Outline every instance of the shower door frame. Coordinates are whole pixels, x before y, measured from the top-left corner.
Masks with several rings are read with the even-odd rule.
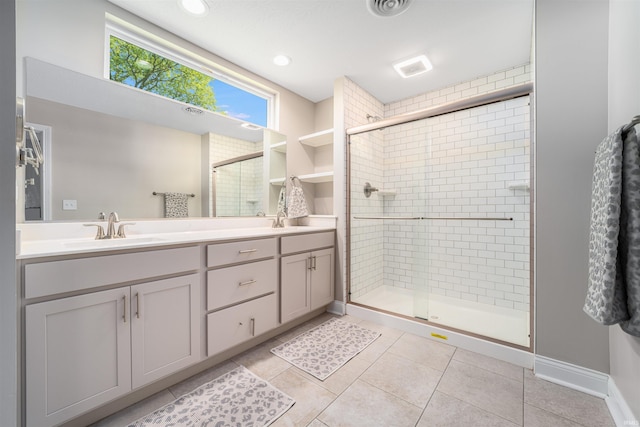
[[[456,101],[403,114],[366,124],[346,129],[346,240],[346,303],[418,322],[435,326],[458,333],[530,352],[534,351],[534,257],[534,175],[535,171],[534,140],[534,114],[533,83],[529,82]],[[385,128],[391,126],[403,124],[477,107],[517,98],[530,95],[531,122],[530,131],[530,151],[531,155],[530,166],[530,257],[529,324],[529,346],[524,346],[493,338],[419,318],[404,315],[351,301],[351,170],[351,137],[360,134]]]

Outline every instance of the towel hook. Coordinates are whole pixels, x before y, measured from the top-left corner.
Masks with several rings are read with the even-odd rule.
[[[624,137],[626,133],[631,129],[638,124],[640,124],[640,115],[635,115],[630,122],[622,128],[622,134]]]

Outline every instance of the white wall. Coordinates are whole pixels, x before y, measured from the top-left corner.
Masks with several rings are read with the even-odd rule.
[[[609,132],[628,122],[633,116],[640,115],[640,79],[638,73],[640,69],[640,27],[637,22],[640,17],[640,1],[610,0],[609,9],[609,69],[608,128]],[[609,329],[610,374],[633,414],[636,420],[640,420],[640,338],[626,334],[617,325]]]
[[[607,373],[609,369],[608,328],[595,323],[582,310],[587,289],[589,220],[592,172],[595,147],[607,135],[607,73],[608,1],[536,0],[536,68],[535,72],[536,114],[535,156],[536,166],[536,237],[536,354]]]
[[[15,116],[15,19],[15,0],[0,1],[0,65],[0,273],[0,421],[0,425],[10,427],[18,425],[18,381],[17,356],[19,331],[18,322],[17,288],[15,270]]]

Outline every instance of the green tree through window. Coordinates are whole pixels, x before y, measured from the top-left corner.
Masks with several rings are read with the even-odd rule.
[[[212,85],[213,78],[176,62],[115,37],[110,36],[110,79],[150,92],[216,112],[220,112],[216,105],[216,101]]]

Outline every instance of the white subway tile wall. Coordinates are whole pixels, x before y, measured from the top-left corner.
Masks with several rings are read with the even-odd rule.
[[[443,220],[382,222],[371,220],[352,223],[352,254],[351,291],[353,300],[381,284],[422,291],[428,286],[428,292],[529,312],[530,192],[513,186],[530,180],[530,109],[529,96],[375,131],[351,139],[352,215],[387,216],[468,217],[509,217],[512,221]],[[524,65],[384,106],[386,118],[531,80],[530,65]],[[377,192],[366,200],[361,190],[366,180],[376,187],[396,191],[394,196],[383,196]],[[382,258],[379,253],[382,232]]]
[[[351,262],[350,267],[351,283],[357,286],[351,286],[351,299],[356,302],[361,296],[383,284],[383,225],[380,221],[358,220],[351,220]],[[376,184],[382,182],[384,174],[383,153],[383,132],[372,132],[353,139],[351,149],[351,216],[370,215],[383,215],[383,201],[374,195],[366,200],[363,190],[366,181]],[[345,79],[344,91],[345,113],[345,127],[349,128],[368,123],[367,115],[380,117],[384,116],[384,105],[349,79]]]
[[[216,177],[216,216],[254,216],[260,211],[264,211],[262,199],[262,182],[263,168],[262,157],[217,168]],[[254,142],[238,139],[216,134],[209,134],[210,151],[210,165],[214,163],[263,150],[263,142]],[[210,209],[213,209],[213,197],[210,193]],[[210,179],[214,177],[210,169]]]

